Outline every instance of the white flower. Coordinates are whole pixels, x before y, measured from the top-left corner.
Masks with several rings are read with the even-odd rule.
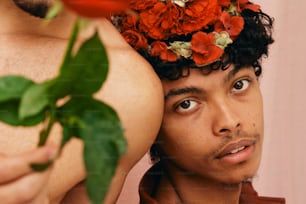
[[[185,3],[189,1],[190,0],[171,0],[172,2],[173,3],[181,7],[185,7]]]
[[[219,46],[220,48],[225,49],[228,45],[229,44],[233,43],[233,42],[229,35],[226,31],[222,31],[221,33],[214,32],[215,38],[215,45]]]
[[[191,43],[189,42],[179,41],[175,41],[169,44],[171,45],[167,48],[169,49],[176,53],[179,56],[183,56],[181,57],[187,58],[191,57],[192,53],[191,47]]]

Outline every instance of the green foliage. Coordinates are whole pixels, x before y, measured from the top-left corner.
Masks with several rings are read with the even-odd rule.
[[[35,116],[43,111],[51,102],[49,101],[48,90],[49,86],[49,82],[45,82],[45,83],[38,84],[34,84],[28,87],[24,94],[22,95],[20,104],[19,115],[20,119],[23,119]]]
[[[4,77],[0,77],[0,88],[1,92],[0,97],[0,103],[16,99],[20,99],[22,96],[24,92],[29,86],[33,84],[34,83],[30,80],[26,79],[21,76],[2,76]]]
[[[0,121],[4,122],[10,125],[17,126],[31,126],[36,125],[44,120],[45,116],[43,112],[37,112],[36,114],[26,118],[19,117],[19,109],[22,98],[24,94],[31,86],[36,85],[32,81],[23,77],[19,76],[4,76],[0,78]]]
[[[86,182],[87,188],[87,192],[93,203],[101,203],[106,193],[119,158],[125,151],[126,145],[122,132],[123,132],[116,112],[107,105],[94,99],[85,97],[72,97],[60,110],[59,114],[62,120],[61,122],[66,129],[64,130],[66,139],[64,140],[67,141],[74,135],[76,135],[84,141],[84,150],[85,164],[87,172],[87,177]]]
[[[21,76],[8,76],[0,77],[0,121],[15,126],[33,126],[43,122],[47,125],[40,131],[40,137],[39,146],[44,145],[54,124],[59,122],[63,128],[62,147],[72,138],[77,137],[84,141],[84,157],[87,174],[86,182],[88,194],[93,204],[98,204],[102,203],[109,186],[117,164],[120,157],[126,150],[126,143],[119,118],[114,110],[106,104],[93,98],[93,94],[99,90],[103,84],[107,76],[108,70],[108,61],[105,49],[99,38],[97,33],[83,44],[75,55],[71,55],[78,31],[78,23],[71,36],[65,57],[59,71],[59,75],[52,79],[41,83],[36,83]],[[32,164],[32,168],[36,170],[44,170],[49,164]],[[57,101],[65,97],[70,99],[67,102],[59,107]]]
[[[82,47],[78,52],[75,57],[68,55],[65,60],[60,71],[60,75],[57,79],[57,84],[53,87],[54,95],[60,97],[65,94],[69,93],[70,95],[77,96],[84,96],[91,95],[99,90],[106,78],[107,73],[108,69],[108,63],[105,49],[101,43],[97,33],[93,37],[84,43]]]

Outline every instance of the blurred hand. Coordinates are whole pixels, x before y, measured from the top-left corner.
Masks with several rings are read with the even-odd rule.
[[[47,186],[50,173],[52,167],[42,172],[36,172],[31,169],[30,164],[33,163],[45,163],[49,161],[55,157],[57,150],[55,146],[50,145],[46,145],[46,146],[27,152],[12,156],[8,156],[0,153],[0,199],[1,203],[6,204],[47,204],[49,203],[47,195]]]

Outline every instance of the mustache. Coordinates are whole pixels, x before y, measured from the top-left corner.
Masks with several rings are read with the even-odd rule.
[[[233,134],[229,134],[225,136],[222,136],[222,141],[217,145],[215,149],[211,151],[210,155],[213,156],[219,155],[217,154],[220,153],[220,150],[224,149],[226,146],[237,141],[242,140],[254,140],[256,144],[257,143],[260,142],[261,138],[262,138],[260,133],[256,132],[257,133],[249,133],[245,131],[241,130],[240,130]]]

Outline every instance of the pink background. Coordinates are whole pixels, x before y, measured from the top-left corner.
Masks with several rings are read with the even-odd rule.
[[[264,69],[261,84],[264,97],[265,110],[265,136],[263,158],[258,174],[254,180],[255,189],[262,195],[280,196],[286,198],[288,204],[306,204],[306,164],[304,156],[306,148],[306,124],[305,120],[306,106],[306,11],[306,0],[292,0],[288,1],[280,0],[255,0],[254,2],[260,4],[263,10],[275,18],[275,27],[274,34],[276,42],[270,49],[270,55],[268,60],[264,60],[263,67]],[[138,203],[138,197],[137,188],[139,180],[145,171],[149,166],[149,160],[147,155],[130,173],[118,202],[119,204],[128,203]]]

